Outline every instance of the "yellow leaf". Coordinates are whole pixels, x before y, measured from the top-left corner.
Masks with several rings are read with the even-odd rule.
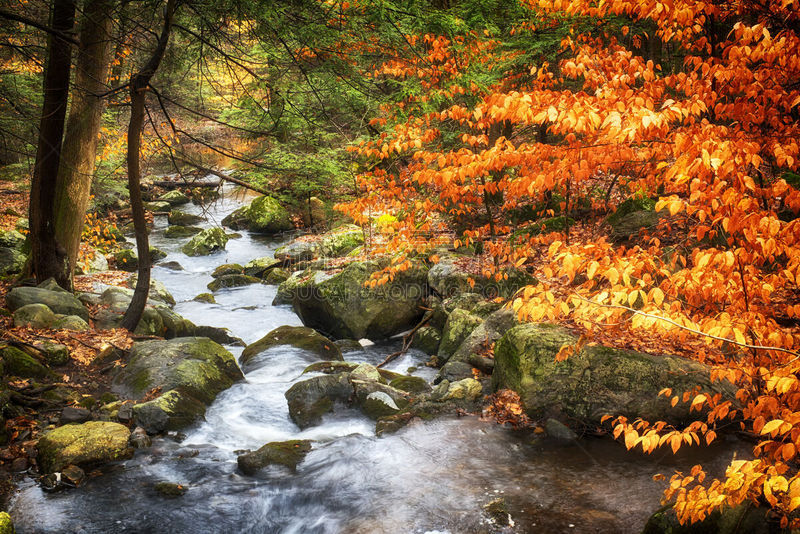
[[[653,289],[652,294],[652,298],[653,300],[657,306],[661,306],[663,302],[665,296],[663,292],[660,288],[657,287]]]
[[[765,424],[760,433],[762,435],[770,433],[777,430],[783,423],[783,420],[779,419],[775,419]]]

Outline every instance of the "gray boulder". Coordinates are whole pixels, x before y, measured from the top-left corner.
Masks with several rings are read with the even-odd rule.
[[[247,346],[240,356],[240,361],[244,365],[251,361],[255,356],[273,347],[284,345],[292,346],[310,352],[322,360],[343,360],[341,351],[334,342],[310,328],[304,327],[282,326],[273,330],[257,341]]]
[[[282,465],[294,471],[298,465],[312,449],[311,442],[307,440],[291,440],[283,442],[274,442],[268,443],[257,450],[239,455],[237,459],[237,464],[241,472],[247,475],[252,475],[269,465]]]
[[[491,381],[494,389],[511,389],[519,393],[528,415],[538,418],[551,416],[561,420],[568,418],[591,426],[599,424],[603,415],[623,415],[630,419],[661,420],[677,426],[695,419],[698,413],[690,414],[686,402],[671,407],[669,398],[658,394],[662,388],[671,388],[676,392],[688,391],[697,386],[704,391],[723,394],[723,398],[734,399],[735,389],[728,381],[710,383],[710,369],[702,364],[674,356],[659,356],[600,346],[589,346],[562,362],[555,362],[555,356],[563,345],[576,343],[578,339],[560,327],[548,324],[524,324],[512,328],[495,345],[495,366]]]
[[[206,229],[196,235],[187,243],[181,249],[184,253],[190,256],[198,256],[207,255],[220,250],[224,250],[229,238],[221,228],[217,227]]]
[[[11,290],[6,297],[6,303],[9,309],[13,311],[30,304],[43,304],[50,308],[55,314],[70,315],[76,315],[86,321],[90,318],[88,311],[80,301],[75,296],[68,292],[62,290],[56,291],[35,287],[18,287]]]

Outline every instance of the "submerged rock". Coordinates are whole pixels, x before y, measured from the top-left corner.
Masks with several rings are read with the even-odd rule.
[[[187,213],[177,209],[173,209],[168,215],[168,223],[171,225],[186,227],[203,222],[205,219],[201,216]]]
[[[337,402],[348,403],[353,395],[353,388],[348,379],[347,372],[316,377],[293,384],[285,393],[289,408],[289,415],[299,428],[304,429],[317,424],[321,421],[323,415],[331,411]]]
[[[168,497],[178,497],[184,495],[188,490],[187,486],[177,483],[165,481],[155,483],[154,488],[155,490],[162,495]]]
[[[307,440],[291,440],[283,442],[274,442],[268,443],[257,450],[239,455],[237,459],[237,463],[240,470],[247,475],[253,475],[261,469],[267,466],[276,464],[284,466],[295,471],[297,466],[311,450],[311,442]]]
[[[44,474],[58,471],[71,464],[84,467],[94,467],[110,462],[126,459],[132,457],[132,449],[127,445],[130,433],[127,427],[118,423],[99,421],[93,421],[80,424],[74,424],[61,426],[43,435],[38,442],[38,452],[37,461]]]
[[[240,360],[243,365],[248,363],[254,357],[272,347],[283,345],[289,345],[307,351],[324,360],[343,360],[342,355],[337,345],[329,339],[310,328],[304,327],[282,326],[273,330],[257,341],[247,346],[240,356]]]
[[[164,230],[164,236],[170,238],[181,238],[190,237],[195,235],[199,233],[203,230],[201,227],[193,226],[171,225]]]
[[[671,407],[669,398],[658,394],[662,388],[671,388],[675,391],[688,391],[698,385],[703,391],[723,393],[723,398],[734,398],[735,388],[727,381],[710,383],[708,367],[699,363],[673,356],[660,356],[600,346],[589,346],[562,362],[555,362],[555,356],[563,345],[576,343],[577,339],[561,327],[548,324],[525,324],[512,328],[495,345],[495,367],[491,382],[495,390],[506,388],[519,392],[527,414],[533,417],[552,416],[558,418],[562,416],[591,425],[599,424],[601,417],[606,414],[623,415],[633,419],[640,417],[652,421],[659,420],[678,425],[694,420],[697,416],[689,414],[688,403]]]

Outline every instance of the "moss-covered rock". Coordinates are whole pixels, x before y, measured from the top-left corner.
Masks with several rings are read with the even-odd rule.
[[[523,269],[507,268],[502,271],[503,278],[499,282],[492,278],[486,278],[472,274],[463,266],[469,262],[469,258],[453,254],[442,256],[437,264],[430,268],[428,279],[428,285],[444,298],[463,293],[471,292],[480,294],[484,299],[493,299],[498,297],[509,298],[521,288],[536,283],[536,279]],[[475,285],[469,282],[471,278]]]
[[[278,285],[282,283],[288,279],[292,275],[288,270],[281,268],[275,268],[268,271],[262,279],[263,282],[269,285]]]
[[[636,237],[641,230],[655,227],[665,214],[664,212],[655,212],[655,201],[649,198],[638,196],[634,196],[627,199],[618,206],[615,212],[607,217],[606,221],[612,228],[611,236],[614,241],[624,241]]]
[[[68,347],[62,344],[54,343],[47,341],[34,345],[40,351],[49,365],[54,366],[59,366],[64,365],[69,362],[70,356]]]
[[[244,286],[254,284],[261,283],[261,279],[242,274],[227,274],[216,278],[207,285],[208,289],[215,292],[225,288],[243,287]]]
[[[179,430],[186,427],[203,418],[205,413],[206,405],[192,395],[181,390],[173,389],[162,394],[153,400],[138,404],[133,406],[133,414],[137,425],[143,428],[150,433],[157,433],[169,430]]]
[[[187,213],[173,208],[168,215],[168,224],[173,225],[187,227],[203,222],[205,219],[201,216]]]
[[[140,426],[157,431],[185,426],[200,417],[219,392],[224,390],[243,377],[232,354],[218,344],[207,338],[199,337],[185,337],[162,341],[147,341],[134,344],[130,352],[127,365],[114,378],[113,386],[115,391],[128,398],[139,398],[156,387],[170,395],[162,399],[166,393],[139,408],[137,413],[141,413]]]
[[[45,304],[28,304],[17,309],[13,313],[14,326],[19,327],[26,327],[42,329],[47,328],[53,328],[55,324],[58,320],[58,316]]]
[[[332,411],[335,403],[348,403],[353,393],[353,389],[346,372],[336,374],[315,377],[293,384],[284,394],[287,400],[291,419],[302,429],[318,424],[326,413]]]
[[[196,235],[187,243],[181,249],[184,253],[190,256],[198,256],[207,255],[220,250],[224,250],[228,240],[228,238],[224,231],[218,227],[215,227],[204,230]]]
[[[170,202],[154,201],[149,202],[144,202],[144,208],[149,211],[160,213],[165,213],[170,211],[171,207]]]
[[[186,195],[180,191],[176,190],[168,191],[156,199],[160,202],[165,202],[172,206],[176,206],[186,204],[190,202],[190,198]]]
[[[389,416],[397,414],[400,410],[393,398],[386,393],[381,391],[378,391],[368,394],[361,407],[363,413],[373,420],[377,420],[383,417]]]
[[[7,512],[0,512],[0,534],[15,534],[15,529],[12,520],[10,516]]]
[[[26,240],[25,235],[18,231],[13,229],[11,230],[0,230],[0,247],[5,247],[13,249],[21,249],[24,245]]]
[[[193,301],[202,302],[211,304],[215,304],[216,302],[214,295],[210,293],[200,293],[193,298]]]
[[[325,226],[328,221],[328,217],[324,202],[317,197],[311,197],[303,207],[301,214],[304,226],[309,227],[314,227]]]
[[[750,503],[746,503],[732,508],[727,507],[721,510],[717,509],[702,521],[690,524],[681,525],[671,505],[664,506],[651,516],[643,529],[642,534],[767,534],[775,532],[782,532],[777,520],[769,518],[767,509],[758,507]]]
[[[0,276],[6,276],[22,272],[26,262],[27,258],[24,253],[17,249],[8,247],[0,247]]]
[[[508,331],[519,323],[514,311],[510,309],[501,309],[490,315],[482,322],[462,341],[449,360],[452,361],[469,362],[471,357],[485,353],[488,349]]]
[[[623,415],[633,419],[659,420],[678,425],[694,420],[698,414],[690,415],[687,403],[671,407],[669,398],[658,394],[662,388],[671,388],[675,391],[688,391],[697,386],[705,391],[722,393],[724,398],[734,399],[735,390],[729,382],[716,382],[712,385],[709,378],[709,368],[699,363],[672,356],[659,356],[599,346],[589,346],[562,362],[555,362],[555,356],[562,346],[575,343],[577,339],[562,328],[547,324],[524,324],[512,328],[495,345],[495,366],[491,381],[495,390],[507,388],[519,393],[528,414],[534,417],[551,416],[563,420],[563,416],[591,425],[599,424],[601,417],[606,414]]]
[[[199,233],[203,230],[201,227],[194,226],[172,225],[164,229],[164,236],[170,238],[184,238],[193,236]]]
[[[39,439],[37,460],[42,471],[46,473],[56,472],[71,464],[83,467],[94,467],[110,462],[126,459],[132,457],[132,449],[128,447],[129,429],[122,424],[111,422],[92,421],[81,424],[72,424],[59,427],[45,434]]]
[[[282,265],[295,265],[303,261],[313,260],[319,256],[320,252],[319,242],[314,240],[309,240],[306,238],[299,238],[275,250],[274,255],[276,260],[280,261]]]
[[[188,490],[187,486],[178,483],[166,481],[162,481],[154,484],[154,489],[160,494],[166,497],[178,497],[184,495]]]
[[[459,308],[450,313],[442,333],[442,338],[438,349],[437,356],[440,362],[444,364],[470,335],[483,321],[481,318],[476,316],[465,310]]]
[[[5,374],[25,378],[44,378],[52,376],[52,372],[27,353],[13,346],[8,346],[0,350],[0,354],[2,357],[3,367]]]
[[[246,214],[249,229],[255,232],[268,233],[272,234],[287,231],[293,229],[293,225],[290,218],[289,213],[276,199],[268,196],[260,196],[253,200],[247,209]]]
[[[429,355],[433,355],[437,353],[442,338],[441,333],[439,330],[431,326],[425,325],[416,332],[412,341],[411,347],[421,351]]]
[[[239,264],[234,263],[232,264],[224,264],[219,266],[215,268],[211,275],[213,279],[214,278],[218,278],[227,275],[244,274],[244,270],[243,266]]]
[[[255,451],[242,454],[238,456],[237,463],[241,472],[247,475],[252,475],[269,465],[282,465],[294,471],[298,465],[312,449],[311,442],[307,440],[291,440],[283,442],[272,442],[266,444]]]
[[[429,383],[421,377],[411,376],[403,376],[396,378],[389,382],[389,386],[408,393],[417,394],[429,393],[431,391],[431,387]]]
[[[280,266],[281,265],[281,261],[273,257],[260,257],[250,261],[244,265],[244,274],[251,276],[262,278],[271,270]]]
[[[335,343],[339,348],[343,354],[350,352],[360,352],[364,351],[364,348],[358,340],[352,339],[340,339],[335,341]]]
[[[344,256],[364,243],[364,238],[362,229],[358,226],[354,225],[345,225],[320,235],[319,246],[320,253],[324,256],[329,257],[339,257]]]
[[[10,310],[14,311],[28,304],[43,304],[50,308],[55,314],[72,315],[76,315],[88,322],[89,316],[88,311],[80,301],[72,294],[63,290],[58,291],[35,287],[18,287],[11,290],[6,297],[6,304]]]
[[[365,287],[365,283],[373,273],[381,269],[383,265],[375,261],[352,262],[338,273],[310,272],[299,278],[291,277],[278,288],[291,292],[293,308],[305,325],[315,328],[335,338],[374,339],[384,339],[413,327],[422,316],[422,304],[427,291],[427,267],[417,264],[410,269],[397,274],[392,282],[373,288]]]
[[[480,382],[473,378],[464,378],[464,379],[450,383],[446,392],[442,398],[443,401],[454,400],[461,400],[472,401],[476,400],[482,396],[482,387]]]
[[[278,285],[277,291],[272,303],[273,306],[280,305],[292,304],[294,296],[300,286],[306,283],[310,273],[296,271],[291,274],[290,277]]]
[[[80,317],[73,315],[64,315],[62,316],[58,316],[52,327],[54,329],[68,330],[81,331],[85,331],[89,329],[88,323]]]
[[[321,359],[326,361],[343,359],[341,352],[337,345],[332,341],[311,328],[290,326],[282,326],[273,330],[257,341],[247,346],[239,357],[242,364],[246,364],[254,357],[270,348],[282,345],[289,345],[309,352]]]
[[[120,249],[112,254],[113,260],[117,269],[129,272],[133,272],[137,270],[138,266],[138,257],[136,253],[133,249]]]

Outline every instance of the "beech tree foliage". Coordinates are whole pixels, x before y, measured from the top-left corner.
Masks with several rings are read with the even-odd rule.
[[[753,2],[526,0],[526,15],[503,27],[446,34],[405,34],[403,46],[369,73],[375,79],[404,86],[373,121],[382,131],[354,147],[366,170],[358,177],[362,196],[341,208],[362,223],[384,212],[397,217],[384,249],[398,253],[396,265],[382,276],[384,281],[408,265],[407,256],[427,252],[441,244],[478,246],[484,275],[502,277],[505,266],[531,266],[540,282],[519,292],[512,305],[523,320],[569,322],[584,331],[583,343],[603,333],[654,337],[690,349],[691,356],[712,366],[713,380],[729,380],[737,386],[736,403],[704,391],[683,392],[661,391],[675,402],[689,402],[699,419],[684,429],[660,423],[610,417],[614,436],[646,451],[714,442],[720,426],[737,425],[758,438],[753,458],[732,461],[723,479],[707,480],[701,467],[673,477],[665,497],[672,500],[681,522],[700,520],[716,509],[749,500],[772,506],[783,518],[783,525],[799,526],[800,382],[798,279],[800,272],[800,198],[797,187],[800,87],[800,11],[796,1]],[[654,203],[660,222],[631,243],[613,243],[600,222],[625,200]],[[519,232],[528,219],[563,216],[558,232]],[[341,17],[362,15],[368,3],[341,2]],[[533,53],[525,46],[531,39],[541,44]],[[559,357],[567,357],[578,347],[565,347]],[[542,39],[550,39],[550,50],[541,49]],[[572,220],[593,222],[576,228]]]

